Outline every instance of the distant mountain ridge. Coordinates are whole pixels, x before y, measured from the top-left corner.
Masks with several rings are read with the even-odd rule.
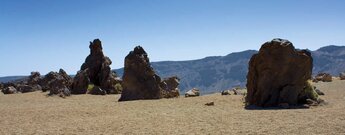
[[[158,74],[163,78],[171,76],[177,76],[181,79],[180,84],[181,94],[194,87],[201,89],[202,94],[212,93],[238,86],[245,86],[246,82],[246,77],[248,69],[248,63],[252,55],[257,53],[259,51],[253,50],[246,50],[248,51],[238,52],[232,53],[225,56],[215,56],[207,57],[202,59],[185,61],[170,61],[152,62],[152,66],[156,72]],[[341,72],[345,71],[345,46],[330,45],[321,48],[315,51],[311,51],[314,61],[313,74],[316,74],[320,72],[326,72],[336,76]],[[120,78],[123,74],[123,68],[119,69],[114,69]],[[12,80],[8,77],[0,77],[0,82],[3,82],[3,80]]]
[[[224,56],[217,56],[207,57],[202,59],[185,61],[172,61],[152,62],[152,66],[159,75],[163,78],[176,75],[181,78],[180,87],[183,92],[190,89],[194,87],[201,89],[203,94],[212,93],[238,86],[245,86],[246,82],[246,77],[248,69],[248,63],[252,55],[257,53],[259,51],[253,50],[247,50],[247,51],[232,53],[228,55]],[[321,48],[315,51],[311,51],[313,58],[314,67],[313,68],[313,73],[314,75],[320,72],[326,72],[336,76],[341,72],[345,71],[345,46],[341,46],[329,45]],[[115,70],[120,77],[123,73],[123,68]]]

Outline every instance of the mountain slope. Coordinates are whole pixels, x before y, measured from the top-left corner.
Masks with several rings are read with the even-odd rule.
[[[251,50],[241,52],[233,53],[226,56],[208,57],[203,59],[187,61],[174,61],[152,62],[152,66],[159,75],[163,78],[176,75],[181,79],[180,88],[182,91],[182,93],[194,87],[201,89],[203,94],[217,92],[237,86],[245,86],[246,82],[246,77],[248,69],[248,63],[250,59],[253,54],[257,53],[257,51]],[[321,72],[325,72],[330,73],[336,77],[340,72],[345,71],[345,46],[336,46],[333,45],[329,46],[323,47],[315,51],[311,51],[314,61],[313,75]],[[116,71],[120,77],[123,73],[123,69],[118,69],[114,71]]]

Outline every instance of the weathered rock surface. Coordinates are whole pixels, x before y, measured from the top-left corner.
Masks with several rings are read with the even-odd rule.
[[[77,84],[73,84],[72,93],[81,94],[85,94],[87,89],[83,90],[81,89],[87,88],[88,84],[85,83],[87,79],[83,77],[87,74],[88,82],[100,87],[100,88],[104,90],[109,94],[118,94],[122,91],[118,91],[115,87],[116,82],[117,84],[116,75],[116,74],[112,72],[110,66],[113,62],[107,57],[103,54],[102,45],[100,40],[99,39],[95,39],[92,43],[91,41],[89,46],[90,50],[90,54],[86,59],[84,63],[82,64],[81,69],[78,73],[84,74],[77,77],[77,75],[74,79],[75,82],[79,82]],[[83,80],[78,80],[78,79],[82,79]]]
[[[48,91],[49,89],[49,94],[47,95],[58,95],[61,97],[70,96],[70,91],[71,83],[72,83],[71,79],[63,69],[61,69],[60,68],[59,73],[55,72],[50,72],[46,75],[45,76],[40,83],[43,91]]]
[[[173,77],[167,78],[162,81],[161,84],[162,91],[161,94],[163,98],[170,98],[179,97],[180,93],[179,90],[180,92],[179,87],[178,89],[180,79],[178,77],[174,76]]]
[[[332,82],[332,75],[331,75],[327,73],[320,73],[318,74],[317,74],[313,80],[313,82],[320,82],[318,81],[327,82]]]
[[[32,87],[28,85],[18,85],[16,88],[18,92],[24,93],[33,92],[36,90]]]
[[[86,94],[90,81],[88,77],[88,69],[79,71],[78,72],[74,78],[73,81],[71,93],[74,94]]]
[[[250,105],[254,105],[264,107],[268,107],[277,106],[281,104],[295,105],[302,102],[306,102],[305,89],[308,84],[308,80],[311,79],[313,63],[313,60],[310,53],[305,50],[296,50],[291,42],[287,40],[279,39],[273,39],[273,40],[262,45],[258,53],[252,56],[249,63],[249,71],[247,75],[247,88],[248,94],[246,98],[246,102]]]
[[[339,74],[340,80],[345,80],[345,72],[343,72]]]
[[[200,90],[196,88],[194,88],[190,90],[185,93],[185,97],[193,97],[200,96]]]
[[[41,76],[39,72],[31,72],[31,76],[30,74],[28,81],[28,85],[39,85],[39,84],[41,80]]]
[[[12,94],[17,93],[17,91],[15,87],[11,86],[7,87],[6,87],[1,91],[5,94]]]
[[[122,87],[123,87],[121,98],[118,100],[121,101],[137,100],[144,99],[158,99],[162,98],[161,94],[162,88],[160,87],[161,79],[154,71],[150,64],[149,58],[148,58],[147,54],[143,48],[139,46],[136,47],[127,55],[125,59],[125,63]]]

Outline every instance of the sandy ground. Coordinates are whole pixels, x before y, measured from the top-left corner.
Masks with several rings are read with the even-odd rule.
[[[317,86],[327,94],[321,97],[328,102],[328,105],[316,107],[309,109],[266,110],[246,110],[243,106],[243,97],[234,95],[228,96],[223,96],[216,94],[192,98],[186,98],[182,97],[173,99],[151,100],[147,100],[124,102],[117,102],[119,95],[96,96],[90,95],[75,95],[65,99],[57,97],[45,97],[46,93],[37,92],[24,94],[4,95],[0,93],[0,134],[303,134],[307,135],[312,134],[345,134],[345,81],[336,81],[329,83],[318,83]],[[215,106],[205,106],[204,104],[211,101],[215,101]]]

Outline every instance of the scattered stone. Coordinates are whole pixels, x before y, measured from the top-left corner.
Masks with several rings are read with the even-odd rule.
[[[178,77],[174,76],[174,77],[167,78],[162,81],[161,84],[162,91],[161,94],[163,98],[172,98],[179,97],[180,94],[179,89],[178,87],[180,82],[179,83],[180,79]]]
[[[262,45],[258,54],[253,55],[249,63],[249,71],[247,77],[247,92],[246,101],[248,105],[254,105],[262,107],[272,107],[277,106],[282,103],[286,103],[290,105],[294,105],[299,103],[299,101],[305,101],[303,93],[304,89],[308,82],[307,80],[311,79],[312,68],[313,66],[313,60],[311,56],[311,53],[306,50],[296,50],[291,42],[287,40],[279,39],[273,39],[273,40]]]
[[[117,84],[118,83],[116,79],[116,74],[112,72],[110,66],[113,62],[107,57],[103,54],[102,45],[100,40],[99,39],[95,39],[92,43],[91,41],[89,46],[90,50],[90,55],[88,55],[85,61],[82,65],[80,71],[78,72],[79,76],[74,78],[74,82],[78,82],[73,84],[72,93],[80,94],[84,94],[86,93],[86,89],[89,83],[91,83],[99,87],[107,92],[107,93],[112,94],[118,94],[122,92],[115,88],[115,84]],[[85,80],[89,80],[88,84],[84,83],[88,81]],[[87,77],[88,79],[84,78]],[[81,79],[83,80],[78,80]]]
[[[122,85],[123,89],[120,100],[119,101],[139,100],[142,99],[158,99],[162,98],[162,97],[161,93],[162,89],[160,86],[161,82],[161,78],[156,74],[150,64],[150,62],[146,52],[145,51],[141,46],[138,46],[125,57],[125,64],[123,77],[123,81]]]
[[[5,94],[12,94],[17,93],[17,89],[15,87],[11,86],[7,87],[6,87],[1,91]]]
[[[318,81],[327,82],[332,82],[332,75],[331,75],[327,73],[320,73],[318,74],[317,74],[313,80],[313,82],[320,82]]]
[[[87,94],[98,95],[106,95],[107,94],[105,90],[103,90],[99,87],[98,86],[94,86]]]
[[[185,97],[193,97],[200,96],[200,92],[199,89],[195,88],[194,88],[190,90],[185,93]]]
[[[221,95],[231,95],[231,90],[223,90],[221,93]]]
[[[345,80],[345,72],[341,72],[343,73],[340,73],[339,78],[340,76],[340,80]]]
[[[208,106],[214,106],[215,105],[214,102],[209,102],[204,105]]]

